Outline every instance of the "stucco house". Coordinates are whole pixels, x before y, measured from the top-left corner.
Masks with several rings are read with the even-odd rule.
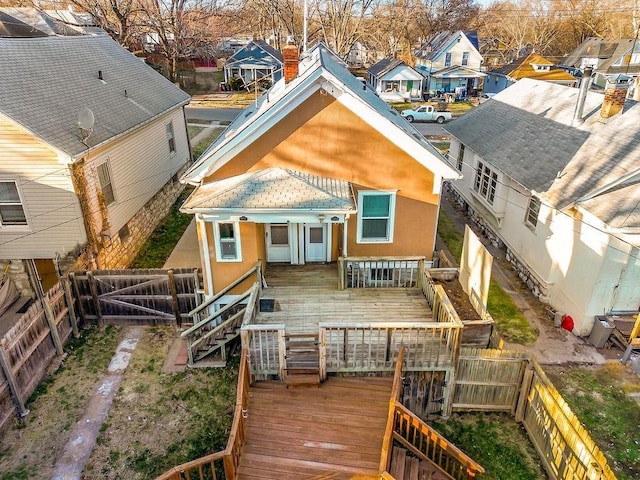
[[[0,203],[0,268],[11,263],[10,273],[23,295],[30,295],[55,283],[59,272],[68,268],[125,268],[182,190],[177,175],[191,159],[183,107],[189,102],[189,96],[107,36],[103,35],[62,36],[50,35],[37,38],[0,38]]]
[[[235,119],[184,176],[182,180],[197,187],[181,209],[196,216],[207,295],[217,293],[255,265],[257,261],[296,264],[315,262],[335,262],[339,256],[422,256],[432,260],[442,181],[460,177],[433,146],[394,110],[358,79],[324,45],[320,44],[299,61],[297,47],[288,44],[283,53],[285,77]]]
[[[516,82],[524,78],[528,78],[568,86],[576,86],[578,79],[565,70],[556,66],[554,62],[534,52],[524,58],[520,58],[508,65],[488,71],[484,83],[483,89],[484,93],[498,93]]]
[[[262,79],[266,79],[273,83],[279,80],[282,76],[282,54],[263,40],[253,40],[241,48],[225,61],[224,68],[225,82],[229,82],[232,78],[237,77],[241,78],[245,85],[249,85],[256,80]]]
[[[598,87],[604,88],[609,77],[621,74],[627,75],[635,79],[634,84],[628,91],[629,98],[640,100],[640,87],[638,78],[640,73],[640,42],[636,39],[609,39],[594,37],[588,37],[566,57],[562,60],[560,66],[575,75],[581,75],[587,67],[593,68],[593,84]]]
[[[369,77],[369,82],[380,96],[380,97],[389,102],[398,102],[414,100],[422,100],[422,94],[424,87],[424,82],[425,78],[420,73],[400,59],[388,57],[373,65],[368,69]]]
[[[533,292],[557,311],[573,317],[576,335],[589,335],[597,315],[637,312],[640,307],[640,133],[637,127],[640,121],[640,104],[625,100],[627,84],[609,83],[604,94],[587,90],[587,82],[579,89],[528,79],[522,79],[463,117],[444,128],[452,135],[449,162],[464,175],[464,180],[451,183],[452,193],[492,241],[506,248],[508,258]]]
[[[415,52],[415,68],[426,77],[425,91],[430,95],[435,95],[439,93],[454,93],[466,96],[475,93],[479,87],[479,82],[485,76],[481,71],[482,56],[479,51],[477,31],[440,32],[432,37]]]

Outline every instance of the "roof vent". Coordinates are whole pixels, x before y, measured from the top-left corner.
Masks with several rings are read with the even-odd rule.
[[[103,77],[103,73],[102,70],[99,70],[98,73],[98,79],[102,81],[104,81]]]

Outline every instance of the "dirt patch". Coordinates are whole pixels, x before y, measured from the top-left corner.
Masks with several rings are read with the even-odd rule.
[[[480,316],[472,305],[467,294],[463,290],[461,285],[457,278],[455,279],[446,281],[442,280],[433,279],[434,283],[443,287],[449,299],[453,305],[459,317],[463,322],[466,321],[479,320]]]

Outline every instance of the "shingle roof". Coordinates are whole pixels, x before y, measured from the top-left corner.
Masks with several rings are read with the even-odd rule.
[[[256,59],[267,59],[275,65],[282,64],[283,60],[282,53],[272,47],[263,40],[253,40],[239,50],[226,61],[231,62],[241,60]]]
[[[599,114],[603,94],[589,92],[585,104],[584,122],[571,125],[578,95],[578,89],[524,78],[459,119],[444,128],[480,156],[527,188],[536,192],[557,208],[562,208],[597,192],[597,214],[615,226],[639,217],[626,215],[618,209],[618,190],[611,188],[598,193],[599,191],[640,169],[640,103],[628,101],[622,114],[603,122]],[[636,198],[640,195],[640,182],[635,180]],[[584,201],[585,208],[596,204]]]
[[[182,180],[197,185],[207,174],[215,171],[234,157],[234,152],[245,148],[253,141],[261,136],[264,129],[276,128],[278,115],[291,109],[295,103],[321,89],[325,91],[334,89],[341,95],[346,95],[353,100],[348,108],[362,108],[368,120],[375,120],[375,127],[421,164],[443,178],[456,178],[458,173],[447,164],[441,155],[416,129],[385,102],[370,88],[365,85],[349,71],[341,60],[323,44],[318,44],[299,62],[299,75],[287,84],[282,79],[276,83],[255,103],[247,107],[208,148],[194,165],[185,174]]]
[[[626,73],[635,74],[640,71],[640,66],[636,65],[624,66],[614,66],[613,64],[626,54],[630,53],[635,41],[634,39],[619,39],[611,40],[594,37],[589,37],[584,41],[562,61],[562,65],[575,68],[581,68],[582,60],[586,58],[595,58],[602,60],[594,71],[604,74]],[[640,47],[636,42],[634,50],[635,53],[640,53]]]
[[[396,67],[405,64],[401,59],[390,57],[388,57],[381,60],[375,64],[371,66],[368,70],[373,76],[379,77],[390,71]]]
[[[356,208],[351,188],[348,182],[277,168],[271,168],[205,184],[199,187],[184,204],[182,208],[188,211],[219,209],[228,210],[238,209],[247,210],[268,210],[272,209],[356,212]]]
[[[78,123],[78,113],[83,108],[90,108],[95,118],[95,125],[87,143],[91,148],[134,128],[171,109],[188,102],[189,96],[157,72],[105,35],[86,35],[74,37],[52,36],[41,38],[0,38],[0,112],[29,130],[38,137],[59,150],[73,157],[86,152],[88,147],[82,143]],[[101,70],[104,82],[97,77]]]
[[[507,76],[517,80],[524,78],[528,78],[546,81],[575,81],[576,78],[563,69],[553,67],[553,62],[542,56],[536,53],[531,53],[525,58],[520,58],[509,64],[499,68],[491,70],[489,73],[494,73]],[[551,66],[550,70],[542,71],[536,71],[533,67],[534,63],[536,65],[547,65]]]
[[[434,60],[440,53],[441,55],[443,49],[459,35],[464,35],[469,41],[475,49],[479,51],[479,44],[477,31],[457,31],[453,32],[449,31],[445,31],[434,35],[415,52],[415,57],[426,60]]]

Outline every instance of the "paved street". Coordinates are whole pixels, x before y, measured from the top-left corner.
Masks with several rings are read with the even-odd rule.
[[[201,107],[189,106],[185,108],[187,120],[190,122],[194,120],[219,121],[231,121],[243,110],[236,108],[227,108]]]

